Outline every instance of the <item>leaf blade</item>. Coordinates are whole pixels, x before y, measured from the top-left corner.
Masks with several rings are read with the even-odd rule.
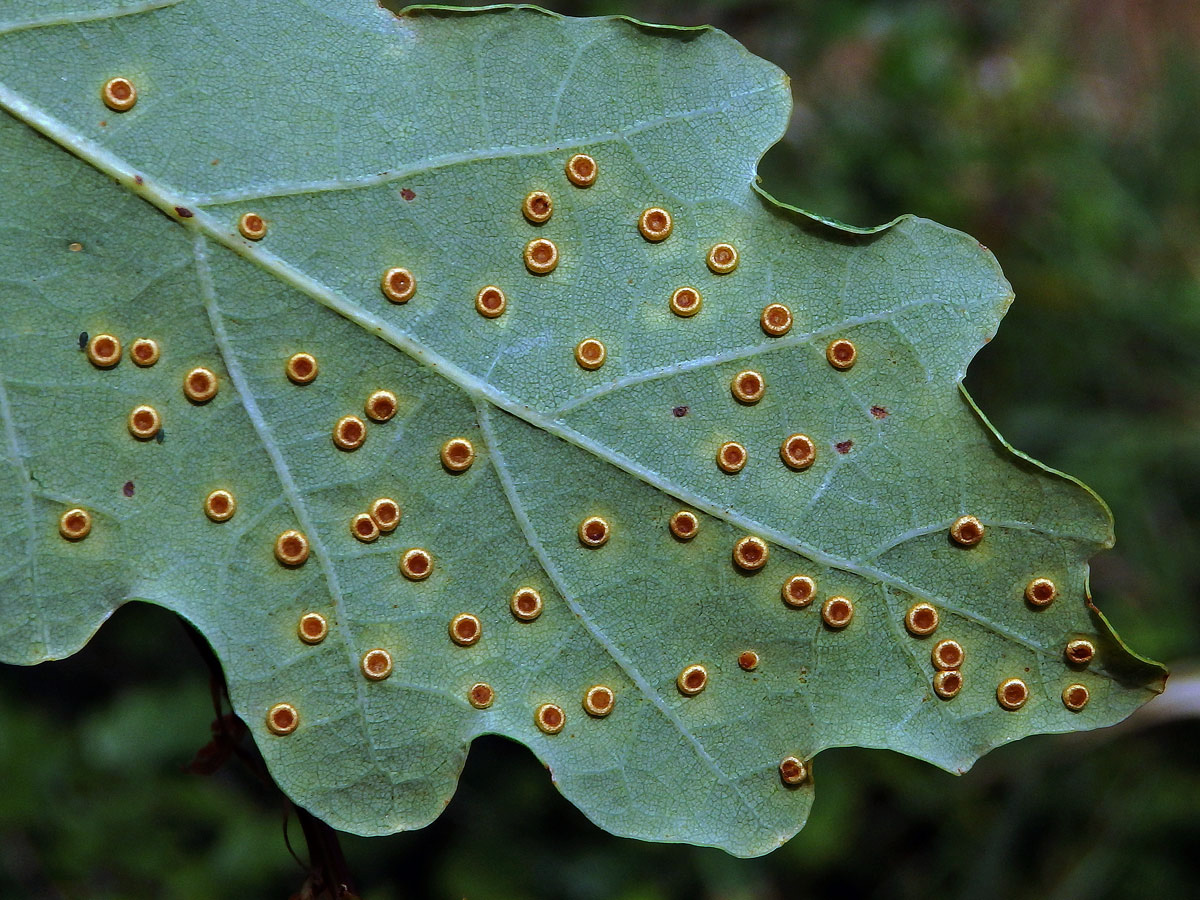
[[[41,534],[58,581],[4,584],[0,604],[44,636],[18,630],[0,643],[4,659],[30,662],[79,647],[117,603],[137,597],[173,608],[202,628],[226,666],[233,698],[285,790],[341,828],[375,834],[431,821],[451,793],[471,736],[493,730],[526,742],[551,767],[562,790],[605,828],[627,835],[713,844],[745,856],[768,851],[802,826],[812,793],[779,784],[778,759],[843,744],[889,747],[961,771],[982,751],[1024,734],[1119,720],[1154,690],[1156,671],[1130,665],[1099,615],[1064,605],[1030,619],[1018,600],[1027,565],[978,564],[995,546],[1065,571],[1064,595],[1086,599],[1086,558],[1112,539],[1107,513],[1084,488],[1018,460],[957,387],[968,360],[993,332],[1012,295],[990,255],[967,237],[910,217],[875,230],[845,231],[776,204],[753,185],[756,159],[783,131],[788,103],[783,75],[717,32],[663,32],[612,20],[572,21],[516,10],[392,20],[374,11],[296,25],[328,78],[314,101],[311,81],[288,78],[260,18],[242,18],[248,40],[221,72],[199,51],[227,40],[240,7],[186,3],[124,17],[0,34],[2,58],[34,61],[0,90],[0,106],[73,152],[72,160],[7,121],[4,132],[30,173],[11,172],[7,197],[29,191],[37,201],[10,212],[15,260],[60,259],[69,233],[87,231],[87,255],[58,266],[123,302],[97,307],[64,276],[45,289],[60,335],[44,334],[45,311],[18,290],[7,307],[5,337],[24,374],[63,356],[74,326],[160,329],[168,355],[156,370],[106,372],[100,405],[87,367],[26,384],[0,373],[9,467],[2,535]],[[945,705],[930,695],[927,647],[902,631],[903,609],[916,599],[934,599],[977,661],[964,697]],[[394,552],[356,546],[344,523],[384,490],[404,497],[404,541],[438,548],[436,576],[418,587],[397,579]],[[569,252],[552,278],[530,280],[517,251],[531,231],[516,212],[525,188],[558,183],[554,235]],[[1053,694],[1069,674],[1054,643],[1074,630],[1096,636],[1122,677],[1085,676],[1097,695],[1084,714],[1067,713]],[[780,575],[796,568],[857,599],[854,629],[836,633],[778,601]],[[353,455],[332,448],[327,428],[382,382],[402,386],[402,412]],[[111,469],[103,489],[37,425],[45,394],[94,417],[76,430]],[[112,47],[144,61],[145,92],[132,116],[98,124],[93,88],[117,63]],[[856,461],[803,473],[761,467],[794,418],[824,423],[817,458]],[[167,443],[132,447],[122,429],[124,406],[147,393],[165,404]],[[184,359],[209,365],[231,389],[203,410],[184,403],[174,380]],[[493,277],[520,286],[497,339],[464,299]],[[103,516],[94,539],[64,549],[52,532],[56,503],[85,502]],[[730,479],[712,464],[717,429],[734,420],[754,453],[747,471]],[[236,532],[201,519],[198,490],[240,479]],[[1020,670],[1038,671],[1036,699],[1020,718],[996,709],[992,685]],[[418,274],[418,297],[400,309],[378,295],[378,274],[402,252]],[[313,542],[313,561],[296,571],[277,570],[268,552],[275,533],[299,524]],[[803,334],[767,341],[758,330],[757,308],[780,295],[805,317]],[[581,314],[610,341],[611,361],[597,374],[569,362]],[[956,515],[988,505],[989,542],[968,552],[946,546],[945,530]],[[743,577],[729,563],[729,547],[746,531],[775,542],[766,572]],[[468,652],[450,645],[445,621],[480,596],[486,637]],[[727,382],[748,361],[767,370],[768,398],[748,410],[734,405]],[[507,593],[530,580],[546,593],[547,613],[529,626],[504,618]],[[705,310],[681,328],[666,310],[667,287],[704,278]],[[663,245],[647,246],[632,225],[642,207],[671,204],[678,231]],[[466,478],[441,472],[436,446],[465,433],[482,451]],[[301,346],[325,362],[314,392],[284,383],[281,360]],[[251,117],[236,92],[197,90],[262,65],[253,95],[280,114]],[[565,186],[561,162],[575,148],[597,154],[603,178],[586,192]],[[310,652],[295,639],[295,619],[306,608],[321,607],[335,625],[330,640]],[[616,531],[602,552],[578,546],[577,519],[605,504]],[[305,727],[284,739],[268,734],[262,713],[282,697],[297,701]],[[820,341],[853,332],[864,355],[849,373],[829,370]],[[601,679],[617,688],[617,712],[594,721],[579,706],[585,682]],[[744,251],[740,270],[718,279],[703,267],[703,248],[728,238]],[[368,685],[356,668],[369,646],[392,647],[397,666],[389,680]],[[668,537],[665,519],[683,501],[701,513],[701,536],[685,546]],[[689,699],[673,689],[680,667],[704,658],[713,686]],[[487,97],[489,65],[531,52],[550,55],[516,68],[503,93]],[[560,736],[540,734],[531,713],[545,699],[562,704],[569,726]],[[465,702],[473,677],[497,686],[497,705],[482,713]],[[251,209],[269,222],[266,241],[243,241],[234,222]],[[946,478],[946,439],[902,430],[930,422],[949,430],[957,478]],[[134,513],[112,494],[121,465],[137,477]],[[45,66],[64,55],[74,60],[67,100]],[[748,642],[763,653],[759,674],[738,671],[734,660]],[[38,238],[40,210],[56,209],[57,247]],[[36,497],[24,461],[34,459],[55,490]],[[409,96],[405,117],[364,90]],[[419,101],[446,93],[467,118]],[[157,218],[99,172],[169,215]],[[19,262],[5,283],[32,283]],[[63,584],[69,609],[45,603]],[[382,77],[363,60],[396,62]],[[1007,474],[972,477],[1000,461]],[[673,598],[645,615],[646,598]],[[381,115],[343,119],[343,107]],[[660,63],[648,90],[645,61]],[[546,71],[566,73],[551,92]]]

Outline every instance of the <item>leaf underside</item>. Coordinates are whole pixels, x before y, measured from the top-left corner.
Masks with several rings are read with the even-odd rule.
[[[224,666],[232,699],[285,792],[335,827],[367,835],[423,826],[448,803],[473,736],[496,732],[528,745],[548,766],[559,789],[599,825],[620,835],[718,846],[738,855],[764,854],[800,830],[812,800],[812,779],[785,786],[779,762],[843,745],[890,748],[959,772],[992,747],[1028,734],[1100,727],[1120,720],[1161,688],[1162,670],[1125,650],[1088,600],[1087,558],[1113,541],[1108,510],[1085,486],[1015,453],[988,425],[959,386],[969,359],[994,333],[1012,294],[989,252],[967,236],[911,216],[874,230],[850,229],[781,205],[755,188],[756,160],[783,133],[791,103],[785,75],[716,30],[656,28],[620,19],[567,19],[528,9],[383,11],[370,2],[298,9],[293,2],[0,2],[0,441],[0,660],[28,664],[73,654],[121,603],[138,599],[173,609],[205,634]],[[97,368],[80,348],[81,332],[157,340],[158,363]],[[949,637],[965,648],[961,692],[947,701],[934,694],[931,646]],[[351,535],[350,520],[381,496],[403,508],[399,527],[367,544]],[[799,472],[781,462],[780,441],[796,431],[812,436],[816,462]],[[555,242],[560,262],[547,276],[527,272],[521,250],[536,237]],[[296,568],[275,561],[275,538],[290,528],[306,535],[311,555]],[[407,304],[385,299],[379,278],[394,265],[410,270],[418,287]],[[100,86],[117,75],[137,86],[137,105],[122,113],[101,104]],[[184,374],[199,365],[217,374],[218,395],[198,404],[183,395]],[[749,534],[766,540],[770,559],[755,572],[734,565],[734,543]],[[674,217],[670,237],[654,244],[638,233],[638,215],[658,205]],[[475,463],[457,475],[442,466],[439,448],[458,436],[473,443]],[[366,422],[366,443],[351,452],[334,446],[333,424],[350,414]],[[746,368],[762,374],[766,395],[751,405],[733,399],[730,379]],[[160,439],[134,439],[126,419],[139,403],[160,413]],[[815,580],[815,601],[796,608],[781,601],[781,584],[796,573]],[[786,336],[765,335],[759,313],[771,302],[787,304],[795,320]],[[434,570],[424,581],[402,578],[399,559],[410,547],[428,550]],[[936,633],[914,637],[904,614],[922,600],[939,611]],[[710,272],[704,257],[718,241],[737,247],[741,262],[729,275]],[[452,642],[448,624],[460,612],[478,616],[482,636],[470,647]],[[368,394],[394,391],[398,412],[384,424],[362,416]],[[519,587],[539,590],[545,611],[527,623],[509,610]],[[608,357],[595,371],[576,365],[573,348],[586,337],[604,341]],[[575,152],[596,159],[596,183],[577,188],[563,172]],[[975,515],[987,534],[970,549],[949,538],[952,521]],[[997,685],[1011,677],[1028,684],[1028,702],[1011,712],[997,702]],[[284,376],[294,352],[316,357],[319,376],[303,387]],[[92,517],[86,539],[61,538],[59,516],[77,506]],[[268,730],[267,710],[282,702],[295,707],[299,725],[287,736]],[[503,316],[477,313],[475,293],[491,283],[508,295]],[[533,190],[552,196],[553,217],[534,226],[520,212]],[[836,338],[854,342],[858,361],[847,371],[829,365],[825,347]],[[210,522],[203,502],[217,488],[237,499],[232,519]],[[612,689],[612,714],[594,718],[581,705],[590,685]],[[1022,595],[1033,577],[1053,580],[1059,597],[1037,610]],[[725,440],[745,446],[746,467],[728,475],[714,461]],[[834,595],[854,604],[848,627],[827,627],[821,608]],[[390,677],[366,679],[360,660],[375,647],[391,653]],[[667,301],[683,285],[702,295],[697,316],[675,316]],[[608,543],[584,547],[577,528],[590,515],[608,520]],[[296,636],[301,615],[324,615],[329,636],[313,645]],[[706,667],[707,688],[688,697],[675,680],[688,664]],[[681,508],[698,516],[698,535],[678,541],[667,522]],[[564,711],[560,733],[539,731],[534,710],[548,702]],[[1063,647],[1074,638],[1096,645],[1090,665],[1068,666]],[[268,234],[252,242],[237,230],[244,212],[262,216]],[[1061,699],[1068,684],[1086,685],[1091,702],[1075,713]],[[495,691],[491,707],[474,709],[467,694],[480,681]],[[759,654],[757,669],[738,667],[745,650]]]

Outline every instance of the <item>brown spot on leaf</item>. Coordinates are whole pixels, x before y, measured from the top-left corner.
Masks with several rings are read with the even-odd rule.
[[[835,448],[837,452],[844,455],[849,453],[853,446],[853,440],[845,440],[836,443]]]
[[[494,701],[495,694],[493,688],[487,683],[480,682],[472,685],[468,693],[468,699],[471,705],[477,709],[485,709],[491,706]]]
[[[613,709],[615,701],[615,696],[611,688],[604,685],[594,685],[587,690],[583,702],[584,708],[589,715],[600,718],[607,716]]]
[[[538,727],[544,732],[554,734],[562,730],[566,718],[561,708],[553,704],[542,704],[536,712],[536,719]]]
[[[463,613],[455,616],[451,621],[449,628],[450,636],[454,642],[462,646],[470,646],[476,643],[479,639],[481,631],[481,624],[479,619],[473,614]]]
[[[672,515],[669,521],[669,528],[672,534],[679,540],[691,540],[698,532],[699,520],[695,514],[687,510],[680,510]]]
[[[709,674],[703,665],[694,664],[683,668],[676,681],[678,690],[686,696],[693,696],[703,691],[707,684]]]
[[[540,616],[543,608],[543,603],[540,592],[530,587],[523,587],[515,591],[510,601],[510,608],[514,616],[521,621],[529,622]]]
[[[792,787],[802,783],[807,777],[807,769],[803,762],[794,756],[790,756],[783,759],[779,766],[780,777],[785,785]]]
[[[881,420],[887,418],[890,414],[888,409],[885,407],[876,405],[871,407],[870,412],[875,418]]]
[[[369,651],[363,655],[360,665],[363,674],[369,681],[380,681],[385,679],[391,674],[393,667],[393,661],[390,653],[382,648],[377,648]]]
[[[602,546],[608,541],[610,534],[610,526],[605,518],[598,516],[592,516],[585,519],[579,526],[578,533],[580,541],[587,547],[596,548]]]

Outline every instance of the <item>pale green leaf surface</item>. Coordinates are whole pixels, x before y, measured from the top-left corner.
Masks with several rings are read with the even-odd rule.
[[[204,632],[224,665],[232,697],[283,789],[334,826],[368,835],[421,826],[450,798],[472,737],[495,732],[526,743],[549,767],[560,790],[603,827],[627,836],[715,845],[744,856],[768,851],[803,826],[813,789],[780,784],[779,759],[843,745],[893,748],[960,772],[990,748],[1028,734],[1094,727],[1118,721],[1160,688],[1162,671],[1125,650],[1087,599],[1087,558],[1112,541],[1108,511],[1086,487],[1015,454],[989,427],[958,387],[969,359],[994,332],[1012,296],[990,253],[966,236],[914,217],[866,232],[781,207],[754,187],[757,158],[782,134],[791,105],[785,76],[718,31],[653,28],[622,20],[568,20],[525,9],[393,16],[370,3],[57,2],[0,4],[0,401],[5,451],[0,468],[0,659],[27,664],[72,654],[119,604],[136,598],[174,609]],[[903,613],[920,598],[942,611],[937,637],[956,637],[967,650],[964,692],[947,703],[931,692],[930,643],[905,632]],[[164,349],[158,365],[96,370],[78,349],[79,332],[156,337]],[[330,429],[379,387],[400,395],[400,412],[351,454],[334,448]],[[383,494],[401,501],[401,526],[371,545],[350,536],[349,518]],[[307,533],[314,552],[304,567],[284,570],[271,556],[274,536],[291,527]],[[525,272],[520,249],[536,234],[556,241],[563,260],[546,278]],[[223,386],[212,402],[193,406],[181,393],[182,374],[197,364],[216,370]],[[749,533],[771,541],[770,562],[751,576],[731,565],[732,543]],[[817,464],[797,473],[778,460],[781,438],[798,430],[817,440]],[[145,401],[163,414],[164,441],[139,443],[126,432],[128,410]],[[386,302],[377,282],[393,264],[413,270],[419,290],[403,307]],[[99,104],[99,85],[119,73],[138,85],[138,105],[118,114]],[[438,447],[459,434],[475,442],[477,463],[456,477],[440,467]],[[642,240],[635,220],[651,204],[671,209],[676,229],[661,245]],[[766,398],[746,408],[730,396],[730,377],[749,365],[765,374]],[[779,585],[797,571],[816,578],[819,600],[804,610],[783,605]],[[542,590],[546,612],[532,624],[512,618],[507,599],[522,584]],[[57,536],[58,515],[73,504],[93,512],[93,534],[74,544]],[[403,549],[426,546],[437,560],[429,580],[409,583],[396,570]],[[843,632],[822,626],[819,601],[837,593],[854,599],[856,618]],[[765,338],[757,315],[771,301],[787,302],[797,321],[787,337]],[[966,551],[948,541],[949,523],[969,512],[988,526],[983,544]],[[562,164],[577,150],[596,157],[601,176],[588,190],[569,185]],[[1048,610],[1031,611],[1021,593],[1033,575],[1052,576],[1063,594]],[[613,539],[598,551],[580,547],[575,528],[592,513],[612,521]],[[301,349],[319,358],[318,380],[301,388],[284,378],[284,360]],[[446,625],[460,611],[481,617],[484,637],[473,648],[453,645]],[[217,486],[237,495],[238,514],[222,525],[204,518],[202,499]],[[507,290],[509,311],[491,321],[474,312],[474,292],[491,282]],[[278,701],[295,703],[302,723],[292,736],[271,736],[263,716]],[[584,336],[605,340],[609,361],[595,373],[575,366],[571,349]],[[742,265],[727,277],[709,273],[703,255],[718,240],[738,246]],[[1030,683],[1031,701],[1017,713],[998,707],[995,685],[1013,675]],[[381,683],[362,678],[358,659],[373,646],[391,650],[396,670]],[[296,639],[297,617],[313,609],[330,617],[330,638],[313,647]],[[585,688],[599,682],[616,690],[614,714],[594,720],[580,707]],[[666,306],[672,289],[686,283],[702,291],[702,313],[680,320]],[[746,445],[751,461],[734,477],[714,465],[717,445],[732,438]],[[549,190],[555,216],[538,228],[519,215],[525,193]],[[674,679],[689,662],[707,665],[711,684],[697,697],[681,696]],[[699,537],[678,543],[665,523],[683,505],[702,513]],[[860,361],[838,373],[823,358],[831,337],[852,338]],[[1094,639],[1098,658],[1084,671],[1063,663],[1066,639]],[[542,735],[532,714],[545,701],[567,711],[563,733]],[[1089,686],[1093,700],[1080,714],[1065,710],[1059,693],[1076,680]],[[252,210],[271,226],[260,244],[241,239],[235,221]],[[491,709],[472,709],[465,693],[478,680],[497,690]],[[742,649],[762,655],[757,672],[737,668]]]

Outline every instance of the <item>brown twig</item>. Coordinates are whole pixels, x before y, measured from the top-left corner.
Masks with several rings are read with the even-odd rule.
[[[232,756],[236,756],[251,773],[279,798],[284,810],[284,835],[286,848],[300,863],[287,838],[287,816],[294,811],[306,840],[309,860],[306,878],[299,893],[293,895],[293,900],[357,900],[356,890],[336,831],[304,809],[291,803],[271,777],[264,760],[253,743],[246,740],[248,729],[232,710],[225,678],[219,661],[206,640],[186,621],[180,621],[208,669],[215,718],[211,726],[213,740],[199,750],[187,770],[196,774],[213,774]]]

